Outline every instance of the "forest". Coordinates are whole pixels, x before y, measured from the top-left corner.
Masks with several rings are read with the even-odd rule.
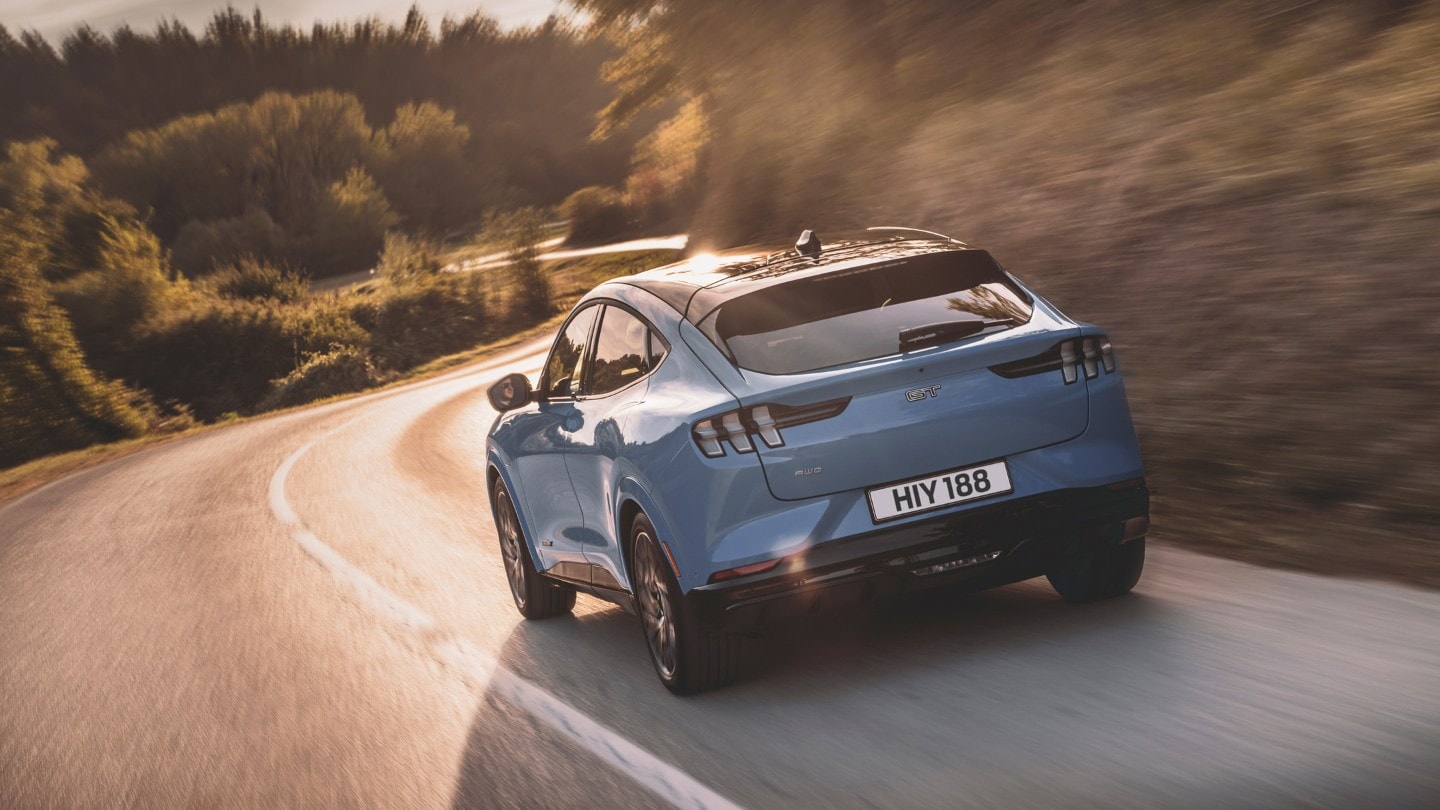
[[[440,273],[440,245],[486,231],[486,223],[539,236],[542,214],[583,190],[570,207],[602,206],[587,221],[601,222],[613,205],[602,188],[625,180],[643,130],[638,126],[603,140],[590,137],[609,94],[600,69],[617,51],[611,43],[555,18],[538,27],[506,31],[481,13],[432,25],[415,7],[400,24],[373,19],[297,30],[227,6],[199,33],[165,22],[152,32],[75,30],[56,48],[33,32],[0,31],[0,219],[4,362],[0,366],[0,464],[8,465],[53,452],[368,387],[388,375],[550,316],[550,303],[520,296],[502,302],[475,277]],[[369,271],[380,277],[355,295],[312,295],[312,281]]]
[[[167,23],[151,33],[77,31],[54,50],[34,34],[0,32],[0,208],[4,277],[4,464],[186,418],[253,412],[292,375],[347,368],[347,387],[431,353],[394,349],[406,313],[450,311],[476,331],[457,328],[448,348],[546,315],[432,272],[360,300],[297,294],[308,280],[368,267],[424,265],[447,236],[476,229],[486,213],[536,206],[540,219],[569,218],[572,238],[591,240],[665,223],[692,233],[691,250],[881,223],[933,228],[992,250],[1009,270],[1048,291],[1062,308],[1108,327],[1120,353],[1156,496],[1156,525],[1164,536],[1253,559],[1440,583],[1435,484],[1440,476],[1440,379],[1423,371],[1440,343],[1440,227],[1440,3],[1433,0],[1147,0],[1056,4],[1039,0],[569,0],[578,20],[505,33],[483,15],[430,26],[418,10],[398,24],[374,21],[289,29],[228,9],[197,34]],[[244,339],[273,363],[258,369],[223,356]],[[1391,560],[1366,551],[1385,541]]]

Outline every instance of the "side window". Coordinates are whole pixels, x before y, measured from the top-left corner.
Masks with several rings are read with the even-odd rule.
[[[557,338],[546,365],[542,386],[542,395],[548,399],[560,399],[574,397],[580,393],[579,388],[584,370],[583,366],[586,346],[593,323],[601,307],[591,306],[575,315]]]
[[[647,335],[648,349],[647,355],[648,359],[648,366],[647,370],[654,370],[668,353],[668,348],[664,341],[652,331]]]
[[[607,305],[598,333],[589,389],[586,395],[602,395],[619,389],[640,378],[648,371],[649,341],[649,327],[626,309]]]

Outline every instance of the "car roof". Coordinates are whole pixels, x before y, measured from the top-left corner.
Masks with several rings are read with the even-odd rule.
[[[717,253],[700,253],[675,263],[637,274],[614,279],[606,284],[621,284],[642,289],[665,301],[696,324],[723,302],[750,292],[797,278],[820,275],[938,252],[976,250],[963,242],[935,233],[902,228],[877,228],[865,231],[844,233],[828,238],[821,235],[821,251],[815,256],[803,255],[796,247],[779,245],[755,245],[730,249]]]

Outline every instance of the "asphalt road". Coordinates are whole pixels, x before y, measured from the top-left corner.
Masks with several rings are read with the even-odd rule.
[[[691,699],[675,699],[654,679],[635,618],[582,595],[574,617],[523,624],[510,604],[483,488],[482,441],[492,418],[483,387],[502,371],[538,367],[534,349],[406,388],[211,431],[78,473],[0,508],[0,806],[645,806],[1202,807],[1440,807],[1440,593],[1262,569],[1153,546],[1147,574],[1130,598],[1079,607],[1062,603],[1042,580],[967,597],[949,595],[850,612],[747,643],[748,664],[738,685]]]

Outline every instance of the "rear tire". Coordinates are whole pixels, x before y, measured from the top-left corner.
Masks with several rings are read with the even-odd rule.
[[[1052,586],[1064,600],[1077,603],[1102,600],[1119,596],[1130,592],[1141,577],[1145,558],[1145,538],[1141,537],[1115,548],[1092,554],[1064,568],[1048,573],[1047,577]]]
[[[741,638],[735,634],[710,633],[701,629],[688,609],[675,576],[648,517],[642,513],[633,520],[630,535],[632,579],[635,585],[636,606],[654,667],[662,683],[672,692],[679,695],[693,694],[721,687],[733,681],[738,676],[741,653]]]
[[[548,579],[536,571],[512,501],[502,481],[497,479],[494,485],[493,499],[495,523],[507,579],[514,602],[521,615],[531,621],[571,612],[576,602],[576,590]]]

